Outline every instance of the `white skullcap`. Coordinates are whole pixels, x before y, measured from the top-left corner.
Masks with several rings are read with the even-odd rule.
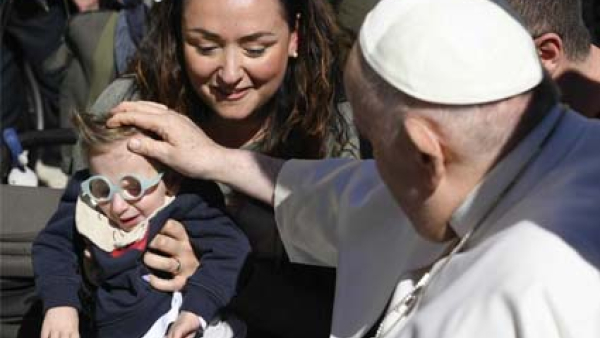
[[[542,68],[532,38],[515,16],[507,11],[508,6],[504,2],[484,0],[382,0],[367,16],[359,34],[359,45],[365,59],[375,72],[390,84],[408,95],[428,102],[444,104],[475,104],[496,101],[525,92],[541,82],[543,75]]]

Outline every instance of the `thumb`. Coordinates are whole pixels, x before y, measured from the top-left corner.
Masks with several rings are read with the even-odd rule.
[[[140,155],[150,157],[164,163],[167,156],[167,149],[168,145],[166,142],[152,139],[148,137],[134,137],[128,141],[128,149],[131,151]]]

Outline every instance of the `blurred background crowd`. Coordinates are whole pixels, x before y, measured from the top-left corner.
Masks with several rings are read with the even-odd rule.
[[[4,129],[13,128],[18,132],[33,130],[70,129],[69,115],[74,111],[83,111],[91,105],[106,86],[114,79],[126,71],[127,65],[145,33],[146,27],[145,20],[153,0],[2,0],[0,28],[1,54],[0,126]],[[35,153],[29,164],[36,172],[40,179],[38,184],[57,188],[64,187],[67,175],[71,173],[71,147],[46,147],[41,151]],[[339,43],[346,46],[350,46],[366,13],[374,6],[377,0],[330,0],[345,34]],[[600,2],[596,0],[583,0],[582,5],[582,16],[595,45],[600,45]],[[46,136],[58,142],[72,143],[72,137],[64,131]],[[6,158],[2,161],[2,180],[6,184],[11,166]],[[38,134],[43,144],[48,141]]]

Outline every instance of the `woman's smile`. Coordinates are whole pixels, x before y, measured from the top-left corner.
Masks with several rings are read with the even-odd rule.
[[[228,90],[221,87],[215,86],[211,87],[213,95],[215,95],[217,101],[238,101],[244,98],[251,91],[252,87],[248,87],[237,89],[232,90]]]
[[[196,92],[225,126],[232,129],[240,126],[239,121],[252,121],[253,126],[257,118],[264,120],[266,116],[259,116],[259,110],[274,97],[284,80],[290,56],[297,51],[297,33],[288,22],[280,0],[247,0],[239,1],[204,0],[200,1],[186,1],[182,19],[183,48],[187,74]],[[239,131],[229,129],[231,133]]]

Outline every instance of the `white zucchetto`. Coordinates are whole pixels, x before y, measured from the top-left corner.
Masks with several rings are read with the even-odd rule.
[[[367,63],[387,82],[404,93],[427,102],[456,105],[477,104],[501,100],[524,92],[531,89],[541,82],[543,73],[533,40],[529,34],[506,3],[500,0],[382,0],[367,16],[359,34],[360,49]]]

